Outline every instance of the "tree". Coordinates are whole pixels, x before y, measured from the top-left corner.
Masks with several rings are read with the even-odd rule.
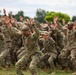
[[[21,10],[22,11],[18,11],[18,13],[12,16],[18,20],[16,21],[20,21],[20,16],[22,16],[24,20],[25,19],[29,19],[29,17],[28,16],[24,16],[24,12]]]
[[[19,21],[20,21],[19,17],[21,16],[24,17],[24,13],[21,9],[21,11],[17,11],[19,12],[15,15],[12,16],[17,19]]]
[[[37,9],[36,13],[36,17],[34,19],[41,23],[41,22],[45,22],[45,20],[44,19],[46,15],[46,11],[41,9]]]
[[[73,16],[72,19],[73,23],[76,19],[76,16]]]
[[[70,19],[69,15],[59,12],[55,12],[51,11],[53,12],[48,12],[46,13],[45,20],[48,20],[49,22],[53,22],[54,15],[55,16],[59,17],[58,18],[58,20],[61,24],[62,23],[62,19],[64,19],[66,22],[67,23]]]
[[[26,19],[30,19],[29,18],[28,16],[24,16],[24,20]]]

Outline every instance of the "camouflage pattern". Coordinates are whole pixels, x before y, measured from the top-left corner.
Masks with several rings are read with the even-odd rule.
[[[71,55],[70,53],[70,55],[71,59],[70,59],[73,64],[76,70],[76,30],[74,30],[71,32],[71,37],[69,38],[71,38],[70,42],[70,46],[69,47]]]
[[[60,52],[63,48],[64,47],[63,40],[63,35],[62,35],[60,30],[58,28],[54,28],[56,29],[53,29],[51,33],[51,37],[54,39],[57,51],[58,51],[59,54]]]
[[[60,51],[60,53],[58,57],[61,65],[62,67],[67,68],[68,66],[68,58],[70,54],[70,51],[68,49],[69,42],[69,38],[68,38],[70,34],[68,32],[70,31],[68,29],[64,30],[67,32],[63,32],[64,34],[63,41],[64,45],[64,49],[63,47],[62,51]]]
[[[9,44],[10,40],[9,40],[9,34],[6,25],[2,25],[2,27],[1,27],[2,36],[3,36],[3,42],[2,41],[0,42],[1,44],[0,46],[2,46],[3,49],[2,50],[0,55],[0,58],[2,63],[8,64],[7,65],[10,63],[10,53],[9,53],[9,46],[12,44]],[[5,59],[6,61],[4,61]],[[4,62],[3,61],[4,61]]]
[[[37,75],[37,70],[36,72],[37,69],[36,68],[40,58],[39,59],[40,54],[39,50],[40,50],[38,45],[39,31],[34,25],[34,33],[33,33],[29,36],[27,37],[23,36],[23,41],[24,47],[26,51],[25,58],[23,55],[21,59],[20,58],[16,64],[16,69],[17,75],[22,75],[21,69],[20,71],[21,66],[23,66],[22,62],[23,63],[27,63],[27,61],[31,58],[30,64],[29,67],[30,71],[32,75]],[[24,59],[25,59],[25,60],[24,61]]]
[[[43,24],[39,26],[39,23],[38,25],[39,29],[43,31],[45,31],[45,32],[41,34],[45,35],[48,35],[49,32],[50,36],[47,40],[46,38],[42,38],[42,35],[40,35],[40,39],[39,36],[40,31],[36,28],[36,27],[33,22],[34,22],[34,20],[30,18],[29,20],[25,20],[25,22],[24,23],[22,19],[21,22],[17,22],[12,16],[13,15],[7,16],[5,13],[4,16],[0,16],[0,66],[3,65],[5,65],[5,68],[8,64],[9,66],[11,63],[15,65],[16,69],[16,71],[17,75],[23,75],[22,71],[21,70],[25,67],[29,66],[29,69],[32,75],[38,75],[37,70],[37,66],[41,65],[40,64],[44,66],[48,66],[48,63],[52,71],[56,70],[54,69],[57,61],[61,61],[59,63],[61,64],[58,64],[65,68],[70,67],[68,66],[70,62],[71,63],[70,65],[73,65],[73,69],[74,67],[76,71],[76,29],[75,31],[76,27],[75,25],[74,28],[73,30],[73,23],[69,22],[68,25],[64,26],[63,26],[58,22],[57,17],[55,17],[53,22],[55,23],[51,23],[51,26],[50,23],[41,23]],[[27,34],[27,37],[25,32],[29,30],[30,28],[31,34],[29,37]],[[41,54],[41,50],[42,52],[42,57]],[[47,30],[48,33],[46,33]],[[71,29],[70,27],[71,25]]]
[[[8,50],[9,53],[9,49],[10,51],[12,44],[11,43],[10,34],[9,36],[9,31],[6,25],[3,25],[2,28],[2,32],[4,36],[5,47],[7,51]],[[7,55],[8,55],[8,54],[7,53]]]
[[[55,41],[50,36],[49,39],[44,41],[44,54],[43,53],[42,60],[46,59],[47,60],[48,59],[49,65],[50,65],[52,71],[54,70],[54,61],[56,58],[57,57],[57,52],[55,47]],[[46,58],[47,58],[47,59]]]
[[[3,36],[2,32],[0,32],[0,65],[6,65],[2,63],[4,63],[4,56],[3,58],[5,48],[4,35]]]
[[[17,56],[22,52],[25,50],[23,46],[16,52]]]
[[[74,39],[74,33],[73,35],[74,31],[72,30],[68,30],[67,28],[67,33],[64,38],[64,47],[62,51],[61,51],[59,56],[60,62],[63,67],[67,68],[69,63],[72,62],[71,59],[70,59],[72,55],[75,55],[72,53],[76,53],[74,52],[75,51],[73,48],[74,51],[73,50],[72,52],[72,48],[76,46],[73,46],[76,44],[73,44],[75,40]],[[69,62],[67,61],[70,60]]]
[[[63,67],[66,68],[68,67],[68,58],[70,54],[69,50],[66,49],[68,48],[64,48],[60,53],[58,57],[61,65],[62,67],[63,69]]]
[[[26,51],[24,50],[16,57],[19,59],[24,55],[26,54]]]
[[[12,43],[10,53],[12,55],[11,58],[13,60],[11,60],[14,65],[15,65],[15,64],[18,59],[17,58],[17,53],[16,55],[17,51],[21,48],[19,47],[22,47],[22,42],[21,33],[17,28],[13,27],[8,29],[9,31],[10,38],[11,40],[11,45]],[[18,34],[19,34],[19,35],[18,36]]]

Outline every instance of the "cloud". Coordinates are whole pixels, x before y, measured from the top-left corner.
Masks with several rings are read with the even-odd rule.
[[[14,14],[18,12],[19,10],[23,10],[25,13],[25,15],[32,17],[34,17],[36,13],[36,10],[39,8],[43,9],[47,11],[53,11],[62,12],[67,14],[71,16],[72,17],[74,15],[76,15],[76,0],[37,0],[39,1],[35,0],[0,0],[0,9],[1,11],[4,7],[7,11],[8,14],[9,11],[13,11]]]

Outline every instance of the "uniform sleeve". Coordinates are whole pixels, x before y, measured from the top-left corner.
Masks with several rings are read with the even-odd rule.
[[[37,27],[35,26],[33,26],[35,33],[34,31],[33,37],[34,39],[38,39],[39,37],[40,32],[39,31]]]
[[[58,45],[62,50],[64,46],[63,38],[63,34],[62,36],[61,32],[58,32],[57,37],[59,39],[58,41]]]
[[[57,23],[58,29],[62,30],[63,28],[63,27],[58,21]]]
[[[16,28],[15,27],[11,27],[10,29],[9,27],[9,33],[13,35],[14,34],[22,35],[22,32]]]

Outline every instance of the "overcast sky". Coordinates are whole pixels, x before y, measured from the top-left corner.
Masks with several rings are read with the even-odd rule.
[[[36,10],[40,8],[45,10],[46,11],[53,11],[65,13],[69,15],[71,17],[75,15],[76,15],[76,0],[0,0],[0,10],[2,11],[4,7],[6,9],[7,13],[11,11],[14,13],[12,14],[16,14],[18,11],[23,10],[25,14],[25,16],[34,17],[36,14]]]

